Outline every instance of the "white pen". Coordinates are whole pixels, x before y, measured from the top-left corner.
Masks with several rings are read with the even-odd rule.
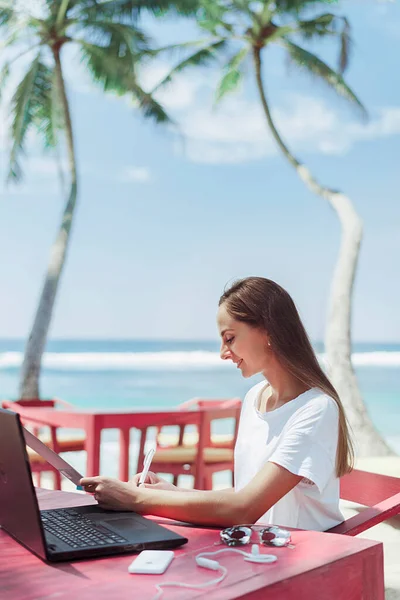
[[[155,451],[155,448],[151,448],[146,455],[145,459],[144,460],[143,470],[140,476],[139,482],[139,486],[140,485],[144,483],[150,467]]]

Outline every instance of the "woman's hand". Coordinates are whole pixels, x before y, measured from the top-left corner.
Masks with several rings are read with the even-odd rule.
[[[179,491],[179,488],[160,477],[153,472],[149,471],[145,479],[144,484],[139,485],[139,481],[141,473],[136,474],[128,483],[136,487],[141,487],[142,486],[147,488],[164,490],[175,491]]]
[[[122,482],[117,479],[99,476],[100,477],[88,477],[80,479],[80,484],[86,492],[92,493],[100,506],[105,509],[112,510],[129,510],[137,512],[142,512],[140,509],[142,492],[138,487],[126,482]]]

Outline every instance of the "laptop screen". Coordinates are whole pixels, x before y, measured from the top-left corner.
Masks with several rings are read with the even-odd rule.
[[[8,410],[0,409],[0,526],[21,543],[42,558],[46,558],[43,533],[36,494],[34,488],[22,428],[18,414]]]

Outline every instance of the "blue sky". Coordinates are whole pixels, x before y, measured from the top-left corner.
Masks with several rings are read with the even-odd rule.
[[[335,213],[322,200],[309,192],[278,153],[263,121],[251,76],[245,82],[241,91],[213,110],[213,87],[218,79],[218,69],[201,70],[182,76],[159,97],[184,131],[186,140],[143,119],[127,100],[104,95],[88,80],[75,55],[68,50],[63,56],[74,123],[80,179],[80,195],[69,255],[61,285],[51,331],[52,338],[215,338],[215,316],[218,299],[226,283],[240,276],[261,275],[276,280],[293,295],[313,339],[323,339],[331,278],[341,234]],[[351,198],[364,223],[364,237],[355,287],[353,311],[353,338],[358,341],[400,341],[399,297],[400,214],[399,191],[400,119],[400,8],[397,2],[355,1],[343,2],[340,9],[352,22],[355,45],[346,79],[367,107],[371,120],[363,124],[341,99],[306,77],[287,69],[280,51],[271,51],[265,62],[265,79],[277,122],[289,145],[323,183],[341,189]],[[0,337],[26,337],[31,324],[51,246],[58,227],[63,201],[54,160],[42,154],[32,138],[23,185],[1,190],[0,213]],[[146,19],[145,28],[160,44],[192,38],[195,34],[194,26],[181,21],[156,22]],[[168,65],[163,61],[143,69],[143,83],[149,87],[165,73]],[[3,180],[7,163],[4,114],[0,140],[0,174]],[[316,48],[327,61],[334,58],[332,46],[319,44]]]

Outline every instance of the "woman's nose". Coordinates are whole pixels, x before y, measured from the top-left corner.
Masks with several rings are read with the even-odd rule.
[[[224,360],[230,359],[231,357],[231,353],[229,349],[224,345],[222,345],[220,351],[220,358]]]

